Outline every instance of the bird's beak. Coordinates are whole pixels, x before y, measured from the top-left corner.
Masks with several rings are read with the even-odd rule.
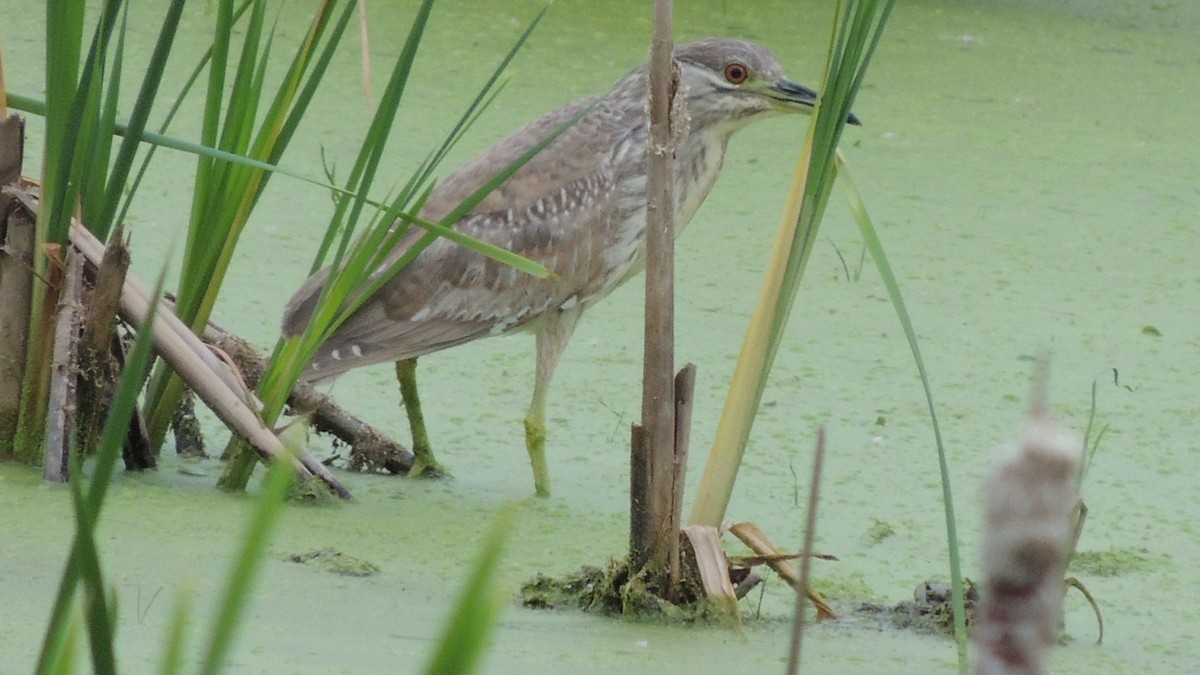
[[[767,88],[768,95],[777,101],[787,105],[801,108],[803,112],[810,113],[815,109],[819,96],[816,91],[805,86],[788,80],[781,80]],[[853,113],[849,113],[846,120],[848,124],[861,126],[861,122]]]

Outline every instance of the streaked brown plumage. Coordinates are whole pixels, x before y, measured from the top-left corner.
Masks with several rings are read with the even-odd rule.
[[[372,363],[410,359],[486,336],[524,329],[537,333],[537,374],[533,401],[525,425],[538,494],[549,492],[543,450],[546,395],[556,364],[583,311],[642,269],[644,253],[646,156],[648,133],[646,71],[644,65],[619,80],[607,95],[575,101],[523,127],[471,161],[436,187],[420,215],[436,222],[503,167],[587,106],[593,107],[454,226],[462,232],[537,261],[555,273],[552,279],[537,279],[443,239],[436,241],[352,315],[322,347],[304,378],[317,381]],[[676,147],[676,228],[681,231],[696,211],[719,174],[730,134],[752,121],[771,114],[812,111],[816,93],[786,80],[777,59],[763,48],[737,39],[706,39],[676,48],[686,106],[686,125]],[[306,281],[287,305],[282,326],[286,336],[302,332],[328,273],[324,270]],[[413,443],[419,458],[432,464],[431,452]],[[392,255],[397,256],[422,233],[414,232]]]

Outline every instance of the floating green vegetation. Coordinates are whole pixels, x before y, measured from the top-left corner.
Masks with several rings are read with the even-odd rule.
[[[685,583],[678,593],[676,604],[660,598],[649,589],[655,586],[646,584],[645,571],[631,577],[627,560],[611,560],[604,567],[584,566],[559,578],[554,578],[540,574],[522,585],[520,592],[523,606],[537,609],[561,609],[570,608],[610,615],[618,615],[638,620],[661,621],[665,623],[686,623],[722,621],[722,615],[713,611],[700,586]],[[698,574],[686,575],[682,579],[698,579]]]
[[[1102,577],[1116,576],[1136,572],[1145,572],[1157,569],[1170,561],[1170,556],[1152,553],[1143,548],[1129,547],[1111,547],[1104,551],[1080,551],[1075,554],[1070,563],[1069,567],[1073,572]]]
[[[812,580],[812,588],[831,601],[851,601],[862,602],[879,597],[879,594],[874,591],[861,571],[857,571],[847,575],[823,576]]]
[[[326,548],[287,556],[286,561],[302,564],[306,564],[330,573],[341,576],[360,577],[374,576],[380,572],[379,567],[367,561],[343,553],[333,548]]]
[[[293,502],[317,506],[331,506],[340,503],[338,497],[331,492],[319,478],[309,477],[295,480],[288,494],[288,499]]]
[[[885,521],[878,519],[873,519],[873,525],[867,529],[866,534],[867,539],[873,544],[877,544],[890,537],[895,534],[895,530],[891,524]]]

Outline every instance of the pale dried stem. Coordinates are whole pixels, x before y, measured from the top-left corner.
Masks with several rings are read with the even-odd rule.
[[[83,257],[69,247],[66,251],[66,271],[63,277],[63,286],[57,307],[51,368],[50,390],[47,408],[43,477],[46,481],[65,483],[69,479],[72,439],[76,426],[78,367],[77,352],[79,331],[82,321]]]
[[[837,614],[824,598],[801,583],[800,575],[788,560],[789,556],[783,553],[765,533],[754,522],[743,521],[730,524],[727,530],[740,540],[749,548],[757,554],[764,557],[766,564],[791,586],[798,591],[803,591],[817,610],[818,620],[837,619]]]
[[[720,544],[720,532],[714,527],[706,525],[690,525],[681,529],[691,546],[704,590],[707,598],[718,615],[734,624],[741,621],[736,592],[731,581],[727,559]]]

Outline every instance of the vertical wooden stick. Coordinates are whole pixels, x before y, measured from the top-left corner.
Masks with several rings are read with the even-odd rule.
[[[633,461],[635,467],[644,467],[646,480],[632,479],[631,488],[645,488],[645,494],[631,494],[631,560],[635,568],[650,564],[666,571],[672,546],[678,547],[678,531],[670,529],[675,444],[673,334],[674,157],[672,107],[678,82],[672,55],[671,21],[672,4],[671,0],[656,0],[649,72],[650,133],[647,172],[647,203],[645,338],[642,421],[642,459]]]
[[[69,463],[76,427],[78,360],[78,329],[82,322],[83,257],[71,247],[66,247],[66,272],[63,278],[63,287],[59,299],[55,324],[51,376],[45,436],[44,480],[65,483],[69,478]]]
[[[33,253],[35,246],[35,215],[22,207],[15,198],[0,191],[0,458],[13,457],[14,437],[18,422],[27,351],[27,342],[33,283]],[[0,190],[7,186],[17,184],[21,175],[24,143],[24,120],[17,116],[5,117],[0,112]]]

